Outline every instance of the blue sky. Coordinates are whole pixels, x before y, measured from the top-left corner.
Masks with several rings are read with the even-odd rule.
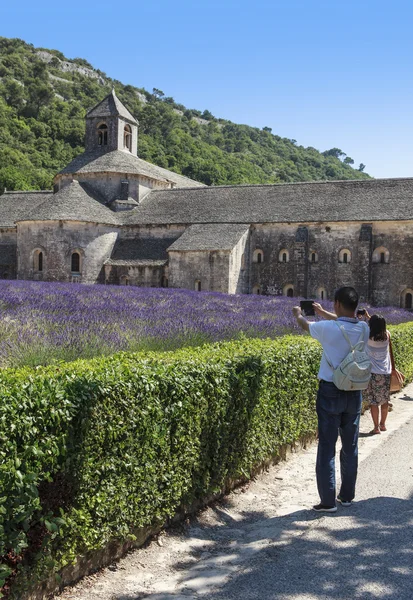
[[[83,57],[111,77],[150,90],[155,86],[189,108],[208,109],[216,116],[259,127],[270,126],[277,135],[295,139],[300,144],[322,150],[338,146],[358,163],[366,163],[366,171],[375,177],[396,177],[413,176],[412,68],[413,48],[412,22],[413,5],[405,0],[349,0],[345,2],[314,0],[237,0],[154,0],[94,1],[20,0],[1,7],[0,36],[21,38],[37,47],[59,49],[69,58]]]

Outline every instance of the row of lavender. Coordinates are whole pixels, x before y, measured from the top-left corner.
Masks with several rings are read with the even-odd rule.
[[[168,350],[180,347],[243,337],[274,338],[287,333],[299,334],[290,308],[299,301],[293,298],[246,295],[231,296],[215,293],[202,293],[183,290],[141,288],[14,281],[0,281],[0,367],[47,364],[54,361],[87,358],[123,350]],[[379,309],[391,325],[411,320],[412,314],[404,310],[388,307]],[[325,301],[324,306],[331,310],[331,303]]]

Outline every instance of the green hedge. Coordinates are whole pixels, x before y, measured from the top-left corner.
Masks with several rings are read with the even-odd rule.
[[[131,537],[135,528],[164,522],[179,509],[224,489],[230,480],[248,476],[253,469],[271,457],[276,457],[283,446],[315,432],[316,422],[314,409],[320,346],[308,337],[289,336],[278,340],[247,340],[159,354],[127,354],[36,369],[8,370],[0,372],[0,556],[7,557],[0,566],[0,586],[9,574],[16,554],[18,569],[12,587],[12,597],[20,598],[26,585],[46,578],[88,551],[103,548],[111,539],[125,540]],[[410,378],[413,374],[413,357],[409,351],[413,343],[413,325],[402,325],[392,329],[396,360]]]
[[[389,329],[391,334],[392,344],[396,368],[403,372],[406,377],[406,383],[413,380],[413,323],[409,322],[395,326],[390,326]]]

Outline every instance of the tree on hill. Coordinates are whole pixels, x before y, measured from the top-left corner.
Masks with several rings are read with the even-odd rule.
[[[328,157],[330,156],[336,158],[336,159],[340,159],[342,157],[347,155],[340,149],[338,148],[332,148],[332,149],[324,151],[322,154],[324,155],[322,156]]]

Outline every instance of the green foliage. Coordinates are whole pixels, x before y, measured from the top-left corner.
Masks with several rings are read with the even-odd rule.
[[[391,333],[392,345],[396,368],[401,371],[406,377],[406,383],[413,381],[413,355],[412,351],[413,345],[413,326],[409,323],[405,323],[395,326],[388,326]]]
[[[17,598],[26,584],[49,576],[87,551],[103,547],[112,539],[127,539],[137,527],[163,522],[179,508],[224,488],[230,479],[248,477],[254,467],[278,453],[281,445],[292,442],[315,430],[314,403],[319,348],[313,341],[290,337],[275,342],[256,340],[205,346],[194,353],[190,349],[160,354],[121,354],[109,359],[86,361],[34,370],[2,371],[0,378],[0,490],[0,556],[12,550],[23,558],[13,590]],[[34,554],[28,543],[43,525],[44,535]]]
[[[282,445],[292,443],[316,431],[315,401],[320,345],[308,338],[288,336],[278,340],[249,340],[214,344],[193,350],[185,349],[169,353],[127,354],[43,368],[1,371],[0,383],[0,556],[12,550],[23,557],[13,588],[14,598],[19,598],[25,586],[41,581],[90,550],[102,548],[111,540],[133,539],[135,528],[164,522],[179,509],[222,490],[234,479],[248,478],[255,468],[269,458],[278,456]],[[413,323],[391,327],[396,363],[411,379],[413,375]],[[33,532],[43,531],[40,544],[32,548]],[[1,584],[9,572],[7,560],[0,568]]]
[[[7,169],[18,166],[9,159],[5,162],[0,161],[0,192],[4,189],[46,189],[51,187],[53,176],[83,150],[86,111],[108,94],[114,84],[119,98],[139,120],[139,157],[211,185],[305,181],[312,180],[369,178],[361,169],[353,169],[348,161],[339,159],[346,155],[336,148],[321,154],[313,148],[298,146],[295,141],[273,135],[269,127],[258,129],[215,118],[210,111],[189,110],[184,106],[165,96],[162,90],[154,88],[152,93],[107,78],[105,74],[95,70],[101,79],[87,77],[81,73],[82,67],[93,68],[85,59],[75,58],[70,62],[81,67],[79,72],[63,72],[60,67],[60,60],[67,60],[60,51],[40,49],[55,55],[48,64],[42,61],[33,46],[17,39],[0,38],[0,155],[5,148],[19,151],[28,161],[21,179]],[[195,120],[200,117],[209,123],[201,124]],[[147,101],[143,103],[138,94],[143,94]]]

